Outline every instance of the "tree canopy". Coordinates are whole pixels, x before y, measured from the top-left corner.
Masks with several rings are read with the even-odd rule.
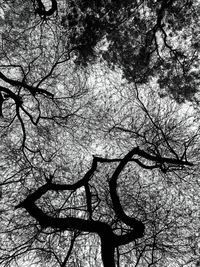
[[[0,170],[0,266],[102,266],[106,267],[145,266],[200,266],[199,179],[200,142],[199,127],[199,12],[200,8],[198,0],[157,0],[153,1],[113,0],[108,1],[98,0],[83,1],[77,0],[2,0],[0,11],[1,46],[0,51],[0,134],[1,141]]]

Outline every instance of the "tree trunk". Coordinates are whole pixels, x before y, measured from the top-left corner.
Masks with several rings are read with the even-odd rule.
[[[115,248],[113,244],[112,240],[110,240],[108,236],[108,238],[103,237],[105,238],[101,238],[101,250],[102,260],[104,267],[115,267],[115,263],[114,254]]]

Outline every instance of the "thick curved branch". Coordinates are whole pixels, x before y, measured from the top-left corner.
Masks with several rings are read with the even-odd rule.
[[[56,191],[61,190],[75,190],[83,186],[85,187],[86,193],[86,201],[89,202],[89,213],[91,216],[91,197],[90,192],[88,192],[89,187],[88,183],[97,168],[97,162],[115,162],[120,160],[118,159],[106,159],[98,157],[94,157],[91,167],[81,180],[73,184],[61,185],[63,184],[53,184],[50,178],[47,183],[39,188],[33,193],[28,195],[26,199],[15,207],[18,208],[23,207],[34,218],[38,221],[41,226],[45,228],[48,227],[61,230],[75,230],[83,232],[95,233],[98,234],[101,240],[101,250],[103,263],[105,267],[115,267],[114,253],[115,247],[126,244],[135,240],[136,239],[143,237],[145,228],[144,224],[140,221],[126,215],[121,204],[117,191],[117,180],[119,176],[128,162],[134,160],[132,156],[136,155],[145,158],[151,161],[155,161],[161,163],[166,162],[176,164],[192,165],[191,163],[184,161],[162,157],[160,158],[151,155],[145,152],[138,147],[135,147],[121,159],[110,180],[109,187],[114,211],[118,218],[133,229],[128,233],[120,236],[112,232],[114,231],[110,225],[100,221],[93,221],[90,216],[89,220],[80,218],[67,216],[66,218],[61,218],[53,217],[47,214],[34,203],[50,190]],[[135,160],[141,167],[140,161]]]
[[[25,203],[31,202],[32,203],[33,203],[39,199],[45,194],[49,191],[56,191],[71,190],[75,190],[83,186],[87,185],[89,180],[96,170],[97,166],[97,159],[95,158],[94,157],[91,168],[87,171],[83,178],[73,184],[55,184],[51,182],[51,180],[49,181],[44,185],[39,188],[33,193],[27,196],[27,198],[22,202],[18,205],[15,208],[24,207]]]
[[[26,89],[34,96],[37,94],[41,94],[46,95],[52,98],[54,97],[54,95],[46,90],[44,89],[32,86],[29,85],[23,82],[17,81],[19,80],[14,80],[7,77],[1,72],[0,73],[0,79],[1,79],[7,83],[8,83],[13,86],[17,86],[22,87]]]
[[[118,196],[117,191],[117,180],[120,174],[123,170],[127,163],[132,159],[133,155],[138,154],[139,154],[140,150],[138,147],[136,147],[130,151],[121,161],[114,172],[110,180],[109,185],[110,193],[113,205],[113,208],[115,212],[119,219],[125,223],[127,225],[135,229],[133,236],[131,237],[136,238],[138,238],[143,236],[144,234],[144,224],[141,222],[133,218],[126,215],[123,209]]]
[[[7,97],[9,97],[13,99],[16,104],[16,105],[21,106],[22,102],[22,101],[21,97],[12,92],[11,90],[5,87],[1,86],[0,87],[0,91],[6,93]]]
[[[21,203],[15,208],[24,207],[28,213],[39,222],[40,225],[45,228],[50,227],[54,229],[65,230],[77,230],[82,232],[97,233],[101,239],[101,248],[102,260],[105,267],[115,267],[114,255],[114,251],[115,245],[114,243],[116,235],[112,232],[112,228],[110,226],[103,222],[71,217],[61,218],[55,218],[51,216],[44,213],[41,209],[36,206],[35,201],[48,191],[50,187],[51,187],[49,182],[31,194]]]
[[[135,231],[131,231],[131,234],[128,234],[127,237],[123,236],[125,242],[126,238],[134,240],[134,239],[142,237],[144,234],[144,224],[141,222],[133,218],[126,215],[120,202],[119,195],[118,197],[117,190],[117,180],[120,174],[121,173],[128,162],[131,161],[133,156],[136,155],[140,156],[154,162],[162,164],[165,163],[169,163],[177,165],[187,165],[192,166],[193,164],[186,161],[164,157],[153,156],[140,149],[139,147],[135,147],[123,158],[117,167],[112,176],[109,183],[109,188],[114,210],[119,219],[129,226],[133,228]],[[141,167],[141,162],[136,160],[136,161]],[[158,167],[159,169],[159,164]]]
[[[105,234],[102,233],[109,231],[110,233],[111,229],[107,224],[97,221],[89,221],[84,219],[71,217],[61,218],[56,218],[46,214],[38,207],[36,205],[31,198],[27,198],[20,206],[24,207],[30,215],[38,221],[41,226],[45,228],[50,227],[54,229],[67,230],[76,230],[84,232],[96,233],[100,235],[100,236]]]

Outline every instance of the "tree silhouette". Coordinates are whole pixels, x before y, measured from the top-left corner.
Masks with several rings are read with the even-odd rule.
[[[199,132],[198,86],[199,82],[198,65],[199,58],[198,51],[198,1],[71,1],[33,1],[9,0],[2,2],[0,17],[1,34],[0,67],[0,135],[1,141],[0,170],[1,200],[0,217],[0,266],[11,266],[35,264],[39,266],[162,266],[194,266],[199,264]]]

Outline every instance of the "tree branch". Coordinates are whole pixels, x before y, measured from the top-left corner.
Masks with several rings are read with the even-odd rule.
[[[17,81],[19,80],[14,80],[7,77],[1,72],[0,73],[0,78],[4,81],[8,83],[13,86],[18,86],[22,87],[26,89],[34,96],[37,94],[41,94],[46,95],[52,98],[53,98],[54,95],[46,90],[41,88],[31,86],[23,82]]]

